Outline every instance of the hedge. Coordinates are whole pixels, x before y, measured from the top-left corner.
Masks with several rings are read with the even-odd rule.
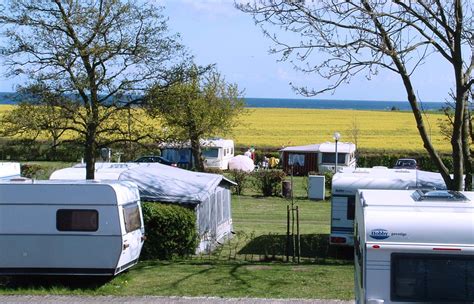
[[[152,259],[169,260],[174,258],[183,257],[194,254],[198,243],[198,235],[196,225],[196,217],[194,211],[188,208],[179,205],[175,205],[152,202],[145,202],[142,206],[145,228],[146,240],[142,252],[141,257],[145,259]]]

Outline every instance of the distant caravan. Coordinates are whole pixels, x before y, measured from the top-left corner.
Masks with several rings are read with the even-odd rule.
[[[137,263],[144,240],[144,226],[138,189],[135,184],[127,182],[67,181],[39,181],[25,180],[13,182],[0,182],[0,275],[80,275],[113,276],[129,268]]]
[[[355,291],[356,303],[361,304],[419,303],[474,303],[474,193],[470,192],[407,190],[360,190],[357,195],[356,201],[355,230]]]
[[[417,170],[395,169],[389,169],[385,167],[376,167],[372,168],[346,168],[341,172],[336,173],[333,177],[332,181],[331,200],[331,219],[330,244],[341,246],[354,246],[353,230],[355,213],[355,201],[357,191],[361,189],[390,189],[395,190],[414,189],[418,188],[444,190],[446,186],[440,174],[431,172]]]
[[[229,139],[207,139],[201,140],[200,144],[202,152],[202,156],[204,159],[204,168],[226,170],[228,169],[229,160],[234,157],[234,141]],[[177,164],[178,167],[189,169],[194,168],[195,162],[189,142],[184,143],[165,143],[161,145],[161,155],[170,161]]]

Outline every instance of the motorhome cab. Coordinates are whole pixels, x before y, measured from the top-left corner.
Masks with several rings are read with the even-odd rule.
[[[54,275],[115,275],[137,263],[144,239],[144,229],[138,189],[135,184],[127,182],[67,181],[36,181],[26,180],[22,182],[0,182],[0,274],[9,275],[41,274]]]
[[[335,174],[332,179],[331,202],[331,221],[330,244],[344,246],[354,246],[353,232],[355,209],[355,202],[356,194],[359,189],[389,189],[400,190],[414,188],[446,189],[445,184],[439,173],[435,173],[417,170],[391,169],[384,167],[344,169],[344,171]]]
[[[451,303],[461,302],[465,303],[474,301],[474,192],[403,190],[360,190],[357,195],[356,202],[355,235],[355,285],[356,303],[432,303],[436,302]]]

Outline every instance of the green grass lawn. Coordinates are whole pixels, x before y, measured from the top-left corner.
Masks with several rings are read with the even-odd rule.
[[[256,196],[254,192],[247,190],[244,196],[233,196],[232,208],[235,235],[233,239],[227,242],[211,255],[192,256],[186,259],[168,262],[160,261],[143,261],[129,271],[120,275],[108,282],[99,284],[88,279],[54,278],[29,278],[21,280],[0,279],[0,294],[72,294],[95,295],[143,295],[245,297],[338,299],[353,299],[353,265],[350,251],[338,250],[329,247],[327,243],[330,218],[330,205],[328,201],[310,201],[304,198],[303,178],[295,178],[294,186],[297,196],[294,201],[300,210],[301,256],[301,264],[285,262],[286,228],[286,209],[291,200],[280,198],[264,198]]]

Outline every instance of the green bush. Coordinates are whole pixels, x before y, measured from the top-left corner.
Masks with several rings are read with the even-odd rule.
[[[21,176],[24,177],[38,179],[41,177],[44,177],[45,168],[43,166],[36,164],[22,164],[21,167]],[[44,178],[40,178],[42,179],[44,179]]]
[[[230,179],[237,183],[237,185],[232,187],[233,193],[239,195],[243,194],[243,190],[247,187],[247,185],[250,175],[249,173],[241,170],[229,170],[227,174]]]
[[[261,170],[253,173],[252,183],[255,190],[259,192],[264,196],[281,196],[281,189],[282,181],[285,179],[286,175],[283,171],[279,170]]]
[[[179,257],[184,257],[194,253],[197,246],[198,236],[196,225],[196,219],[194,211],[183,206],[149,202],[147,202],[142,205],[146,235],[147,239],[144,244],[141,257],[145,259],[156,259],[167,260]]]
[[[328,171],[324,173],[325,179],[325,188],[331,191],[332,189],[332,179],[334,175],[334,173],[330,171]]]

